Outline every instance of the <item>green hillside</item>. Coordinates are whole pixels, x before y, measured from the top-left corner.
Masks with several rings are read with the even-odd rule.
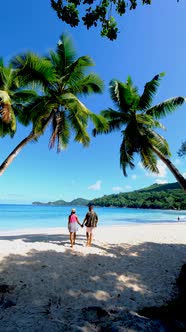
[[[131,192],[108,195],[104,195],[103,197],[92,200],[93,204],[98,206],[113,207],[122,207],[137,208],[172,209],[179,209],[186,210],[186,194],[180,187],[177,183],[172,183],[170,184],[166,184],[162,185],[154,184],[151,186],[146,188]]]
[[[139,190],[142,191],[159,191],[179,189],[182,190],[180,187],[180,185],[176,182],[174,183],[172,183],[168,184],[168,183],[160,185],[158,184],[154,184],[146,188],[142,189]]]
[[[115,194],[107,195],[102,196],[104,197],[97,198],[90,201],[86,199],[80,198],[75,199],[70,202],[67,202],[63,200],[59,200],[52,202],[45,203],[37,202],[31,203],[34,205],[39,205],[62,206],[86,206],[91,203],[97,206],[106,207],[120,207],[137,208],[172,209],[177,209],[186,210],[186,193],[182,190],[177,182],[174,183],[166,184],[161,185],[155,184],[145,188],[131,192]]]
[[[78,199],[75,199],[69,202],[67,202],[63,200],[59,200],[51,202],[44,203],[35,201],[35,202],[31,203],[34,205],[39,205],[56,206],[87,206],[89,202],[89,200],[81,198],[76,198]]]

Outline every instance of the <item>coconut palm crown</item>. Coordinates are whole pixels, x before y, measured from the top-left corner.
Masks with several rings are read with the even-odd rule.
[[[43,57],[30,52],[16,56],[11,60],[11,65],[17,76],[21,81],[23,87],[33,88],[35,95],[17,109],[16,117],[25,126],[32,124],[32,129],[28,136],[14,149],[0,166],[0,173],[1,175],[20,150],[30,141],[37,140],[39,136],[43,134],[50,123],[52,127],[52,132],[49,141],[49,147],[53,148],[57,142],[57,152],[67,147],[72,133],[74,133],[74,140],[80,143],[87,147],[91,139],[87,130],[89,119],[93,122],[94,126],[99,130],[105,130],[109,127],[104,117],[91,112],[79,98],[85,96],[95,93],[102,93],[103,89],[103,81],[94,73],[87,74],[87,70],[94,65],[93,60],[88,56],[77,57],[71,38],[67,35],[63,34],[58,42],[56,51],[50,51],[48,56]]]
[[[160,128],[164,129],[164,127],[159,121],[159,119],[174,111],[185,102],[185,97],[175,97],[167,100],[152,107],[152,102],[164,73],[160,73],[145,85],[144,90],[141,96],[139,95],[138,90],[134,85],[130,77],[129,76],[125,84],[118,80],[112,80],[110,83],[110,96],[116,107],[116,111],[111,108],[102,111],[101,114],[107,119],[109,127],[107,130],[101,130],[93,129],[93,135],[95,136],[102,133],[109,133],[116,130],[120,130],[122,134],[122,140],[120,148],[120,165],[125,176],[127,176],[127,169],[128,165],[132,170],[135,166],[134,161],[134,155],[137,154],[140,156],[141,162],[144,167],[154,173],[159,173],[157,165],[157,157],[159,157],[166,165],[176,178],[182,187],[186,190],[186,181],[184,178],[170,161],[169,158],[171,155],[167,141],[159,134],[154,130]]]
[[[58,43],[56,51],[50,51],[48,57],[40,57],[34,54],[30,53],[15,57],[12,62],[15,69],[19,71],[19,75],[23,78],[25,84],[35,83],[39,86],[42,92],[23,109],[22,115],[25,119],[25,123],[31,121],[33,124],[33,131],[37,137],[44,132],[46,126],[51,122],[52,126],[52,132],[49,143],[49,147],[53,147],[57,141],[57,150],[59,151],[67,146],[69,142],[71,131],[74,131],[74,140],[86,146],[90,143],[90,137],[87,131],[88,120],[91,119],[96,127],[101,129],[106,128],[106,122],[104,118],[91,112],[79,99],[80,96],[86,96],[95,93],[102,93],[103,89],[103,81],[94,73],[85,74],[87,70],[95,64],[89,56],[82,56],[77,58],[71,39],[68,35],[63,34]]]
[[[8,134],[9,134],[12,138],[16,130],[16,117],[17,113],[22,106],[36,94],[33,90],[30,90],[23,88],[21,80],[17,75],[17,72],[12,68],[11,63],[6,67],[2,58],[0,58],[0,137],[3,137]]]

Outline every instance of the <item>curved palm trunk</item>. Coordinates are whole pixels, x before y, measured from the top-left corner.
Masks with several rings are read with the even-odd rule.
[[[41,135],[41,132],[36,134],[36,133],[32,130],[28,136],[22,140],[8,156],[0,166],[0,176],[1,176],[11,163],[16,157],[18,154],[23,148],[26,144],[32,141],[37,138]],[[50,121],[53,115],[56,111],[56,109],[52,111],[48,117],[48,118],[45,119],[45,123],[43,125],[43,130],[46,128]]]
[[[10,164],[16,157],[18,153],[22,150],[25,145],[33,140],[38,136],[32,131],[27,137],[22,140],[8,156],[0,166],[0,175],[2,175],[6,169],[7,169]]]
[[[171,161],[162,154],[161,153],[160,151],[153,146],[154,147],[151,147],[152,149],[158,156],[162,161],[169,169],[172,173],[176,179],[177,181],[184,191],[186,191],[186,180],[179,171],[172,163]]]

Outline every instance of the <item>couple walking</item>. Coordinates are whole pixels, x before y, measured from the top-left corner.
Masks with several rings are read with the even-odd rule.
[[[82,227],[86,226],[86,237],[87,241],[86,245],[91,247],[93,234],[93,230],[97,225],[98,221],[98,217],[96,213],[93,209],[93,205],[89,205],[89,211],[87,212],[82,224],[80,222],[77,215],[76,214],[76,210],[74,209],[71,210],[71,213],[68,218],[68,227],[70,234],[70,239],[71,247],[73,248],[74,243],[75,245],[76,237],[76,233],[78,229],[78,224]]]

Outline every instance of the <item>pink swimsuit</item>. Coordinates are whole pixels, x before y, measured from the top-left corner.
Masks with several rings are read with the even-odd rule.
[[[77,222],[77,218],[75,214],[72,214],[70,217],[70,223],[72,223]]]

